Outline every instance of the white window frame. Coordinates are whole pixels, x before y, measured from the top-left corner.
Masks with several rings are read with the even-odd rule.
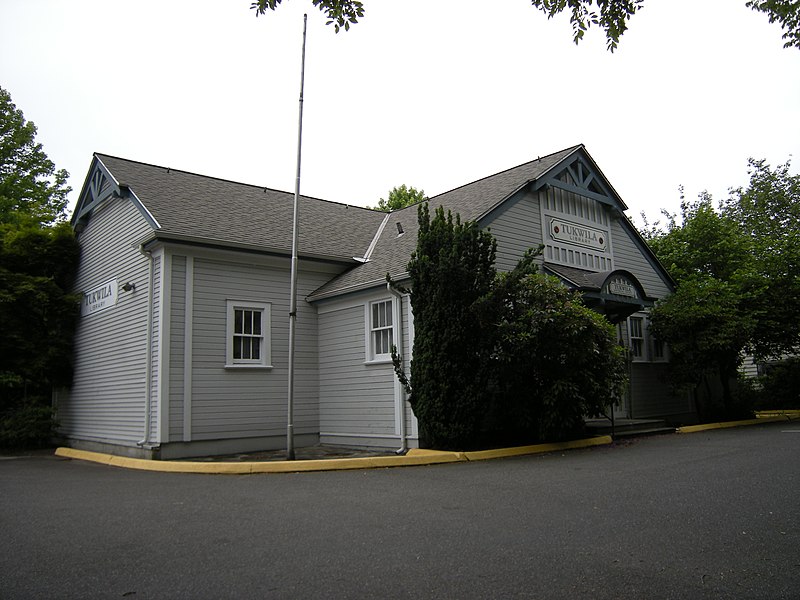
[[[647,322],[647,329],[648,343],[650,351],[650,357],[652,362],[662,363],[663,362],[669,362],[669,348],[666,342],[661,341],[650,333],[650,320],[648,317]],[[661,356],[657,356],[657,349],[660,345],[661,351]]]
[[[631,353],[631,357],[634,362],[647,362],[646,326],[645,328],[646,318],[642,315],[631,315],[628,319],[628,347]],[[639,321],[639,335],[634,336],[634,320]],[[634,341],[639,341],[639,355],[635,351],[636,347]]]
[[[227,301],[226,324],[226,355],[225,368],[271,368],[271,304],[246,300],[229,300]],[[261,335],[255,335],[235,332],[235,310],[253,311],[261,313]],[[260,338],[260,358],[254,359],[234,358],[234,337],[242,335],[251,338]]]
[[[627,347],[631,353],[631,357],[634,362],[649,362],[660,363],[669,362],[669,349],[666,343],[660,342],[662,350],[662,356],[656,356],[656,348],[659,341],[650,334],[650,321],[649,316],[645,313],[637,313],[628,317],[626,322],[627,328]],[[638,319],[641,323],[641,336],[633,336],[633,319]],[[641,355],[637,356],[634,353],[634,340],[640,340],[641,344]]]
[[[393,298],[383,298],[376,300],[365,303],[365,324],[366,340],[365,344],[366,352],[366,363],[371,364],[378,364],[389,363],[392,361],[391,352],[391,347],[395,344],[396,336],[395,328],[396,326],[395,304]],[[388,311],[385,313],[389,320],[388,324],[376,324],[373,320],[373,307],[386,303]],[[389,336],[389,345],[388,352],[376,352],[376,347],[377,333],[388,332]]]

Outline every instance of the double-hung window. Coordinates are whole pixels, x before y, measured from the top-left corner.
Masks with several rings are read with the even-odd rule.
[[[668,359],[668,348],[664,342],[654,337],[651,332],[649,326],[649,319],[643,316],[631,316],[628,320],[628,345],[632,359],[637,362],[647,361],[654,362],[666,362]]]
[[[391,350],[394,343],[393,336],[393,304],[391,299],[381,301],[371,302],[368,306],[369,345],[368,356],[368,360],[373,361],[382,361],[391,359]]]
[[[645,360],[644,319],[643,317],[630,317],[629,322],[629,337],[631,354],[634,360]]]
[[[226,367],[259,367],[271,366],[270,332],[271,326],[271,308],[269,304],[245,301],[241,302],[231,300],[227,301],[227,328]]]

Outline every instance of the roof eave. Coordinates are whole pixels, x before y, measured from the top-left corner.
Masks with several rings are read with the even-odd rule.
[[[319,301],[358,292],[386,285],[386,277],[379,279],[373,279],[369,281],[351,285],[335,289],[320,293],[313,292],[305,298],[307,301],[312,302]],[[408,272],[404,272],[399,274],[391,276],[394,281],[403,281],[409,278]]]
[[[166,243],[172,243],[209,248],[234,250],[265,255],[291,258],[291,252],[285,249],[256,244],[250,244],[211,238],[194,236],[159,230],[155,230],[142,241],[141,245],[145,248],[159,242]],[[310,252],[300,252],[297,258],[346,265],[357,265],[361,262],[355,257],[336,256]]]

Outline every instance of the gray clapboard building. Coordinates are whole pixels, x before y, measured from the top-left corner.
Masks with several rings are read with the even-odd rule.
[[[288,372],[289,287],[293,194],[103,155],[95,154],[72,219],[82,251],[76,288],[84,295],[75,344],[75,373],[72,388],[56,393],[58,417],[67,444],[134,456],[168,458],[279,448],[285,445]],[[390,448],[418,446],[417,423],[394,376],[389,353],[394,343],[405,357],[412,358],[414,330],[409,298],[387,289],[385,274],[402,281],[417,235],[416,207],[385,213],[301,196],[294,426],[296,445],[328,444]],[[687,420],[694,410],[689,398],[672,396],[662,378],[669,351],[649,335],[647,308],[673,290],[673,283],[624,214],[626,206],[581,144],[476,181],[430,199],[431,209],[440,205],[491,230],[498,242],[497,268],[511,269],[527,248],[543,244],[542,269],[582,293],[587,303],[610,318],[631,355],[631,383],[627,399],[614,409],[617,417]]]

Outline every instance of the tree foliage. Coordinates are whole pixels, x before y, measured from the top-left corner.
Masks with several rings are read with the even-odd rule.
[[[532,0],[532,5],[547,14],[548,18],[552,18],[566,10],[570,10],[570,21],[573,31],[573,40],[577,44],[581,41],[590,26],[599,26],[605,31],[608,49],[613,52],[617,47],[621,36],[628,29],[628,22],[635,13],[642,8],[643,0],[597,0],[597,11],[593,7],[593,0]]]
[[[750,159],[750,181],[748,187],[735,189],[723,206],[724,213],[736,223],[748,241],[748,250],[753,262],[754,278],[750,287],[752,298],[749,308],[757,319],[750,349],[757,357],[765,359],[800,353],[800,230],[800,174],[792,176],[790,161],[773,169],[763,160]]]
[[[465,449],[487,443],[521,443],[565,438],[574,433],[586,416],[600,413],[621,395],[625,377],[624,359],[612,327],[604,318],[582,305],[580,298],[553,279],[537,273],[536,252],[528,251],[512,272],[498,275],[494,266],[496,243],[491,234],[438,208],[431,220],[427,203],[421,203],[418,210],[420,229],[417,248],[408,267],[412,289],[411,300],[415,325],[414,351],[408,380],[402,370],[402,358],[393,352],[396,373],[410,393],[409,400],[419,421],[422,444],[440,449]]]
[[[68,173],[64,170],[57,170],[44,152],[41,145],[35,141],[37,130],[34,124],[25,120],[23,113],[12,103],[10,94],[0,87],[0,224],[28,220],[44,224],[48,224],[64,218],[69,188],[66,184]]]
[[[363,3],[359,0],[312,0],[312,4],[327,16],[328,20],[326,24],[329,25],[333,24],[336,34],[342,29],[349,30],[351,24],[357,23],[358,19],[364,16],[364,12]],[[256,15],[264,15],[268,9],[274,11],[283,0],[258,0],[251,3],[251,8],[256,10]]]
[[[665,231],[652,227],[645,234],[651,247],[679,285],[676,293],[659,303],[652,313],[652,328],[655,335],[670,345],[672,357],[670,365],[673,383],[701,390],[711,378],[716,381],[717,394],[709,387],[706,391],[707,405],[700,407],[706,418],[740,416],[741,410],[731,386],[746,351],[762,359],[800,352],[800,325],[797,318],[800,307],[800,176],[791,176],[789,163],[773,169],[763,161],[750,160],[750,182],[748,188],[732,190],[730,197],[715,208],[709,195],[703,194],[697,202],[682,202],[680,224],[671,216]]]
[[[568,10],[570,17],[574,41],[577,45],[591,26],[598,26],[605,32],[608,49],[613,52],[618,46],[620,38],[628,28],[628,23],[635,13],[643,7],[644,0],[531,0],[532,6],[539,9],[550,18]],[[800,3],[796,0],[748,0],[745,5],[752,9],[766,14],[770,22],[780,24],[784,32],[785,47],[800,47]],[[364,16],[363,2],[359,0],[312,0],[312,4],[328,16],[327,24],[333,24],[337,33],[342,29],[346,30]],[[251,5],[258,15],[263,15],[268,10],[275,10],[282,0],[258,0]]]
[[[35,407],[48,408],[52,388],[70,385],[72,373],[72,342],[79,306],[79,297],[69,293],[75,274],[79,252],[77,242],[68,224],[61,223],[52,227],[43,227],[30,223],[23,226],[8,224],[0,225],[0,320],[3,324],[3,334],[0,339],[0,415],[14,423],[18,421],[17,411],[26,416],[24,423],[33,416],[49,414]],[[0,443],[10,443],[17,438],[0,439]]]
[[[36,129],[11,102],[9,94],[0,88],[0,261],[0,322],[4,326],[0,342],[0,445],[40,442],[52,433],[50,398],[52,387],[70,384],[72,340],[79,307],[78,297],[70,293],[77,267],[79,248],[70,226],[63,222],[53,223],[63,218],[67,192],[65,171],[57,171],[35,139]]]
[[[413,288],[411,300],[415,323],[414,357],[410,369],[412,387],[409,401],[419,421],[421,439],[429,446],[437,448],[464,448],[475,443],[487,397],[488,367],[486,359],[491,349],[490,323],[483,318],[482,301],[490,291],[496,272],[494,266],[496,243],[490,234],[480,230],[475,222],[464,223],[439,206],[431,219],[427,202],[418,207],[419,231],[417,249],[412,255],[408,268]]]
[[[381,198],[376,208],[374,209],[385,212],[390,212],[404,208],[421,202],[425,200],[425,194],[423,190],[418,190],[412,186],[407,186],[403,183],[401,186],[393,188],[389,193],[388,200]]]
[[[753,320],[747,311],[743,296],[736,285],[705,274],[692,274],[681,280],[675,293],[656,306],[651,313],[651,332],[659,339],[668,343],[671,355],[669,369],[674,387],[695,389],[699,416],[704,421],[745,416],[736,404],[731,382],[735,379],[753,328]]]
[[[784,47],[795,47],[800,48],[800,3],[796,0],[748,0],[746,6],[754,10],[764,13],[768,16],[770,23],[779,23],[784,31],[782,38],[785,40]]]
[[[626,381],[626,362],[622,348],[617,344],[615,329],[603,316],[586,307],[578,293],[571,291],[554,278],[538,273],[533,252],[529,251],[512,272],[499,274],[493,291],[500,311],[494,355],[494,388],[498,393],[495,411],[503,429],[517,442],[529,443],[537,441],[565,439],[582,430],[584,417],[602,415],[613,402],[622,397]]]

